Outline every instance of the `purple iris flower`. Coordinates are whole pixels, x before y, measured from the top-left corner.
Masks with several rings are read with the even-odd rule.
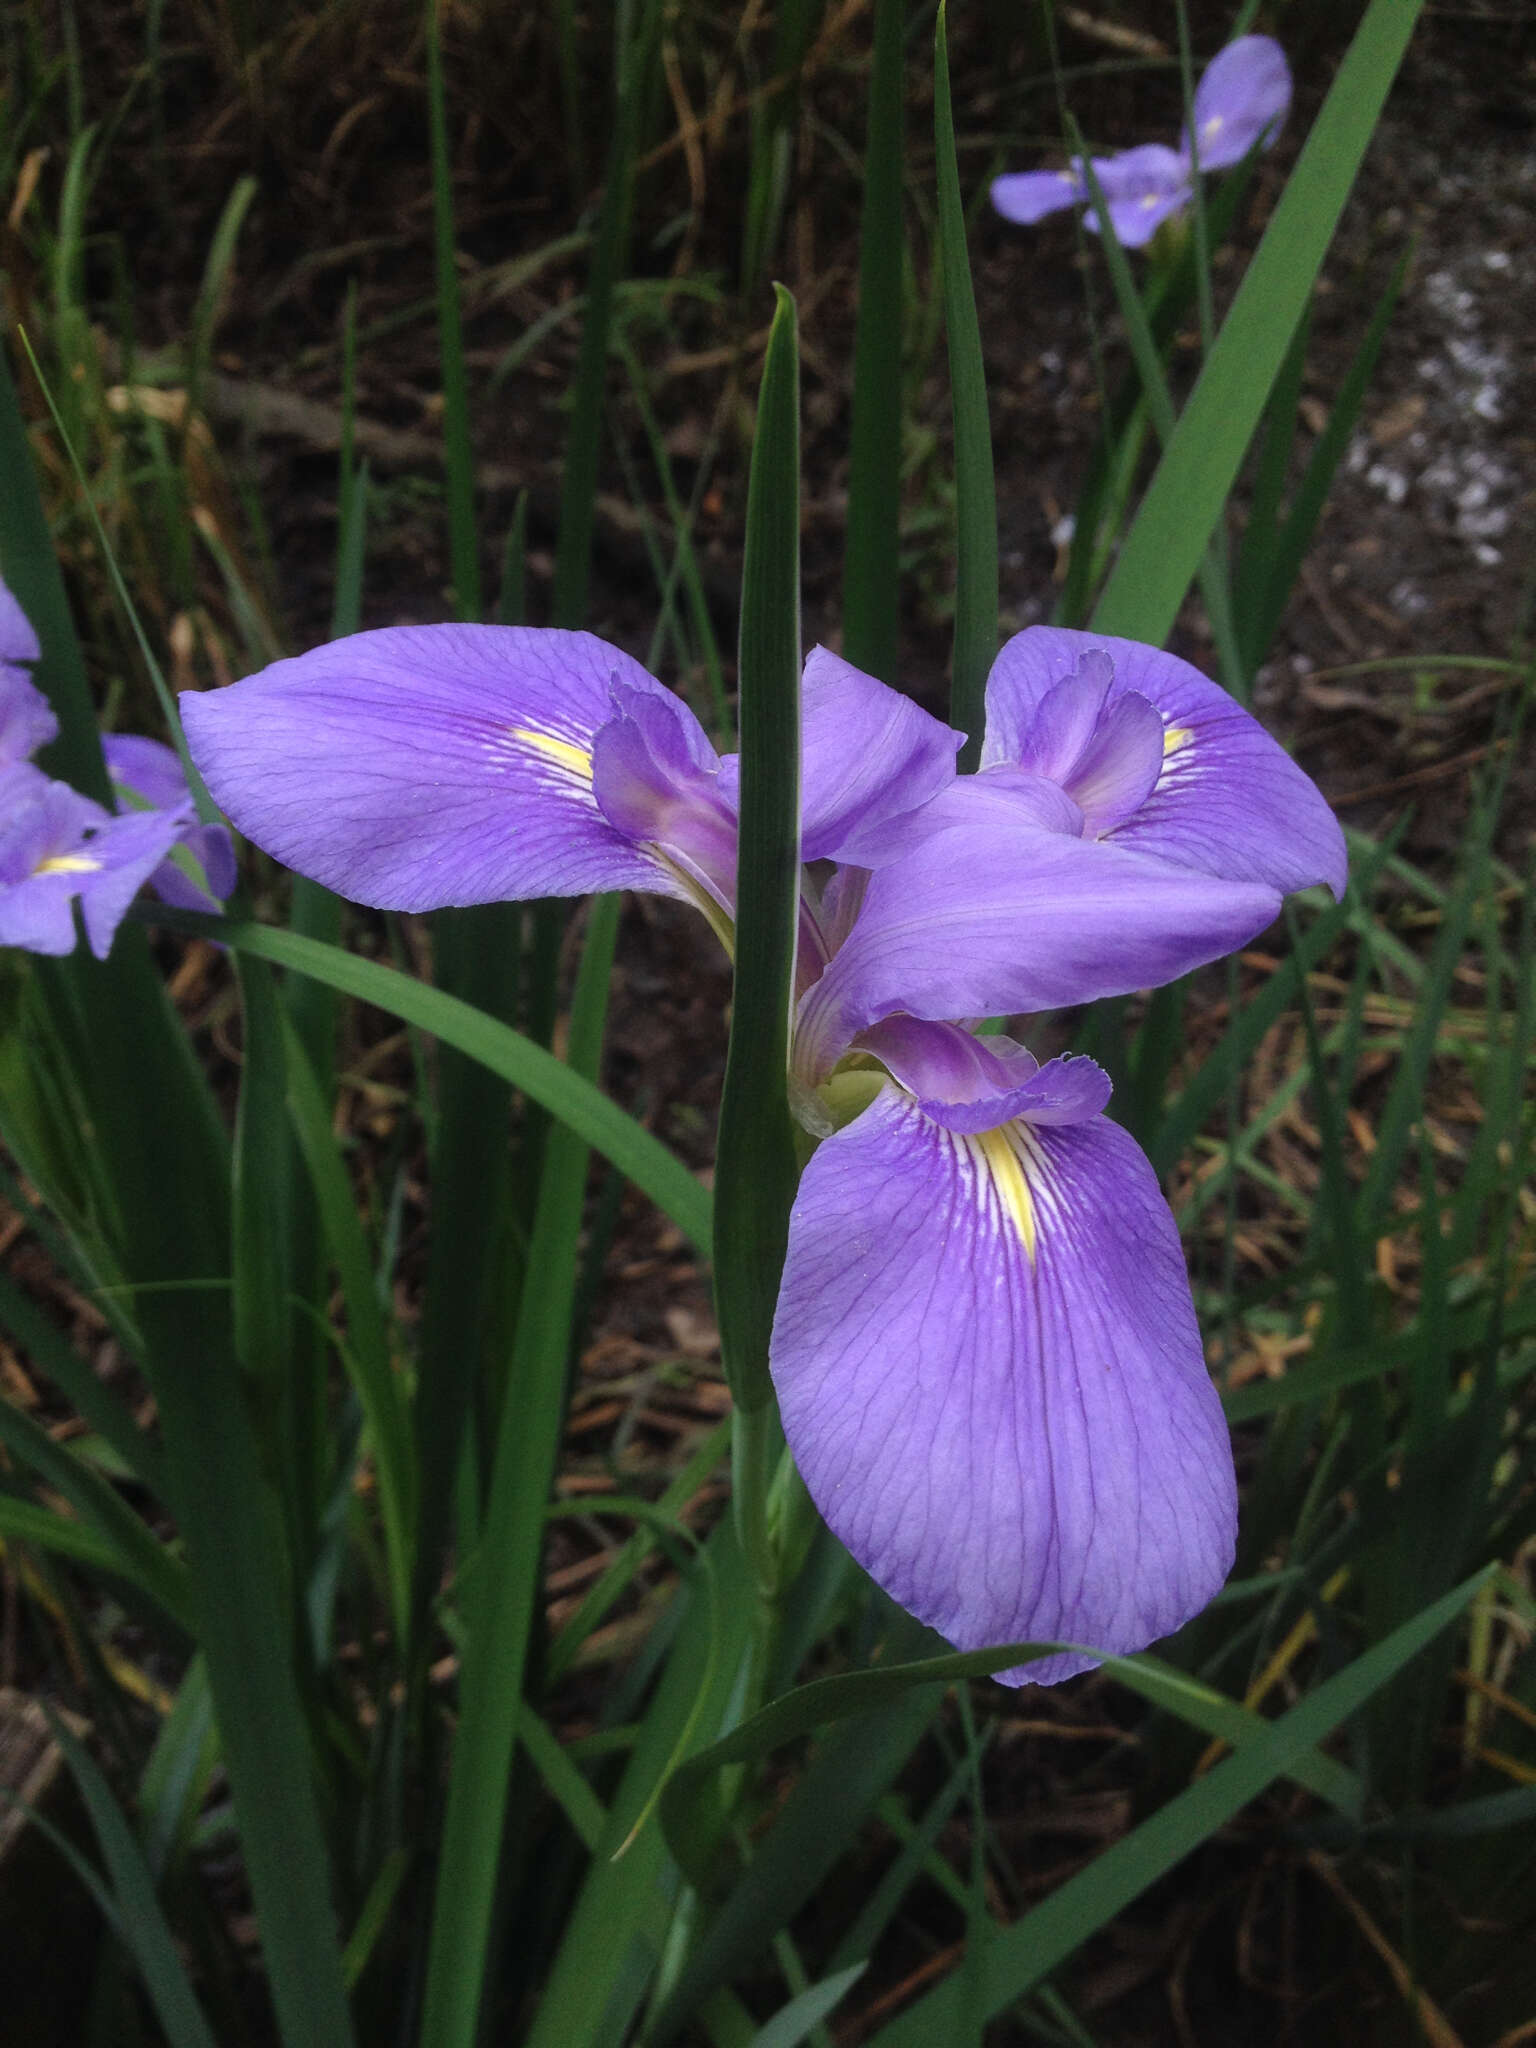
[[[37,638],[13,594],[0,582],[0,943],[49,954],[69,953],[75,944],[74,904],[79,904],[92,951],[103,959],[133,896],[147,880],[167,902],[208,910],[235,885],[233,852],[226,827],[200,824],[179,763],[171,749],[151,740],[113,735],[103,741],[110,777],[130,806],[116,815],[35,767],[30,757],[58,735],[56,715],[23,668],[41,656]],[[208,880],[210,895],[179,867],[171,854],[178,844],[191,850]]]
[[[1075,748],[1018,755],[1034,674],[1003,650],[991,709],[1003,751],[984,775],[956,780],[957,733],[823,648],[805,664],[802,745],[802,888],[791,1097],[818,1142],[795,1201],[770,1359],[790,1446],[823,1517],[880,1584],[963,1648],[1041,1637],[1129,1651],[1176,1627],[1213,1595],[1230,1565],[1236,1491],[1221,1409],[1205,1368],[1176,1229],[1145,1157],[1103,1113],[1110,1086],[1090,1061],[1038,1062],[1010,1039],[977,1037],[962,1020],[1062,1005],[1161,983],[1244,944],[1276,915],[1283,889],[1334,876],[1333,855],[1278,842],[1223,871],[1190,855],[1204,806],[1225,794],[1214,706],[1189,700],[1194,739],[1166,745],[1165,695],[1145,695],[1122,642],[1095,643],[1123,680],[1074,653],[1093,698]],[[276,857],[355,900],[408,910],[601,889],[646,889],[694,903],[729,949],[734,937],[738,757],[717,754],[688,708],[621,651],[583,633],[447,625],[362,633],[182,704],[190,746],[212,792],[240,828]],[[1094,1661],[1070,1653],[1004,1675],[1053,1681]],[[1154,845],[1161,783],[1178,773],[1188,784]],[[1158,761],[1147,784],[1148,717],[1157,719]],[[1173,768],[1185,746],[1203,774]]]
[[[1119,241],[1126,246],[1143,246],[1164,221],[1191,201],[1196,155],[1202,172],[1239,163],[1257,143],[1271,146],[1289,110],[1292,89],[1289,69],[1279,44],[1265,36],[1244,36],[1229,43],[1210,64],[1194,92],[1194,137],[1186,127],[1179,149],[1149,143],[1091,162]],[[1091,200],[1080,159],[1066,172],[1042,171],[1001,176],[992,185],[993,205],[1008,219],[1030,226],[1051,213]],[[1084,219],[1093,232],[1101,231],[1097,213],[1091,205]]]
[[[69,954],[77,941],[72,908],[79,903],[91,949],[99,960],[106,957],[117,928],[138,889],[159,868],[185,827],[183,816],[155,810],[120,816],[112,814],[63,783],[39,778],[39,784],[11,807],[9,784],[0,791],[7,808],[0,829],[0,943],[52,955]]]

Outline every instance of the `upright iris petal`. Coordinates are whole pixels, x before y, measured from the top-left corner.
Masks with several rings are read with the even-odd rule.
[[[788,1255],[769,1356],[788,1440],[811,1494],[833,1531],[890,1594],[962,1649],[1032,1639],[1080,1642],[1108,1652],[1133,1651],[1182,1624],[1217,1592],[1234,1554],[1236,1500],[1231,1455],[1220,1404],[1206,1372],[1176,1229],[1150,1167],[1129,1136],[1101,1115],[1108,1082],[1088,1061],[1054,1062],[1038,1071],[1020,1050],[904,1019],[868,1034],[867,1044],[897,1077],[811,1157],[791,1215]],[[1092,1654],[1065,1653],[998,1674],[1008,1682],[1055,1682],[1093,1664]]]
[[[911,817],[955,781],[955,758],[965,736],[933,718],[913,702],[819,645],[806,658],[802,686],[802,858],[807,862],[829,859],[877,867],[894,850],[904,850]],[[735,803],[740,759],[734,753],[722,761],[721,779]]]
[[[1237,164],[1261,140],[1266,148],[1273,143],[1288,114],[1292,95],[1291,75],[1282,50],[1272,38],[1246,35],[1227,44],[1210,63],[1195,92],[1193,112],[1199,159],[1203,168],[1219,168]],[[1189,154],[1190,140],[1187,130],[1183,140],[1184,153]]]
[[[1282,892],[1324,882],[1341,898],[1348,877],[1343,832],[1314,783],[1232,696],[1177,657],[1129,640],[1052,627],[1032,627],[1005,643],[988,678],[982,770],[1022,766],[1059,780],[1087,811],[1088,762],[1099,759],[1107,799],[1087,828],[1116,845],[1210,876],[1264,884]],[[1126,804],[1147,766],[1155,770],[1139,800]],[[1134,725],[1121,725],[1134,706]]]

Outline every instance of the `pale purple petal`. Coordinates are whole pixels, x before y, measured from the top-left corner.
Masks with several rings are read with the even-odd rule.
[[[1177,1628],[1214,1596],[1232,1562],[1236,1488],[1224,1419],[1205,1368],[1176,1230],[1149,1165],[1126,1134],[1101,1117],[1055,1129],[1019,1123],[983,1137],[944,1131],[892,1085],[854,1122],[825,1141],[809,1163],[796,1200],[770,1358],[788,1442],[821,1514],[854,1556],[894,1598],[963,1649],[1023,1641],[1069,1641],[1126,1654]],[[1068,1652],[1001,1674],[1007,1682],[1054,1682],[1093,1664],[1093,1657]]]
[[[105,959],[123,916],[141,886],[154,878],[185,827],[185,818],[169,811],[145,811],[113,817],[86,842],[83,853],[101,863],[96,873],[83,877],[78,895],[88,940],[95,957]]]
[[[189,791],[179,758],[169,745],[139,734],[104,733],[101,745],[111,781],[121,789],[130,792],[144,804],[159,810],[187,802]]]
[[[860,1035],[858,1049],[874,1054],[932,1121],[954,1132],[979,1133],[1017,1117],[1050,1125],[1078,1122],[1102,1112],[1111,1097],[1110,1078],[1091,1060],[1067,1056],[1050,1061],[1043,1069],[1027,1049],[1002,1033],[979,1036],[956,1024],[895,1015]]]
[[[201,866],[208,886],[204,887],[172,859],[164,861],[148,879],[157,896],[172,906],[204,912],[216,911],[235,887],[237,872],[230,835],[224,825],[198,822],[180,759],[169,745],[138,734],[103,734],[102,745],[110,779],[117,790],[151,809],[176,812],[182,821],[176,838]]]
[[[1210,64],[1197,87],[1194,102],[1194,129],[1202,169],[1235,165],[1263,136],[1266,148],[1273,142],[1289,111],[1292,89],[1291,73],[1279,44],[1267,36],[1244,36],[1229,43]]]
[[[1092,740],[1100,719],[1114,691],[1115,675],[1113,661],[1101,649],[1088,649],[1075,669],[1052,685],[1031,708],[1029,720],[1022,728],[1017,743],[1003,759],[1045,776],[1066,788],[1079,758]],[[995,765],[985,749],[982,766]]]
[[[955,757],[965,737],[925,712],[915,702],[820,645],[807,656],[803,674],[801,792],[802,856],[806,862],[828,859],[876,866],[900,840],[901,822],[955,781]],[[739,793],[739,755],[723,758],[719,783],[734,807]]]
[[[206,878],[208,894],[221,902],[233,893],[238,879],[233,846],[227,829],[216,823],[192,825],[182,831],[181,840],[201,867]],[[165,901],[177,900],[167,895]]]
[[[592,744],[592,787],[601,814],[630,841],[657,845],[729,915],[734,913],[737,828],[732,795],[721,789],[720,764],[701,726],[686,705],[668,693],[642,692],[617,683],[613,691],[613,716],[597,731]]]
[[[41,658],[41,650],[37,637],[19,602],[4,581],[0,579],[0,663],[34,663]]]
[[[976,819],[935,833],[916,853],[872,874],[851,934],[802,1002],[796,1028],[796,1072],[808,1086],[819,1083],[857,1033],[898,1011],[931,1019],[1039,1011],[1162,984],[1246,944],[1278,914],[1280,897],[1272,888],[1185,871],[1113,843],[1041,833],[1011,819],[1000,793],[978,809]]]
[[[1031,1086],[1040,1070],[1038,1061],[1027,1049],[1001,1033],[981,1038],[957,1024],[896,1014],[860,1034],[859,1049],[874,1054],[909,1094],[953,1105],[1003,1106],[991,1120],[995,1123],[1017,1113],[1016,1099]]]
[[[364,632],[279,663],[222,691],[181,697],[191,752],[213,795],[243,833],[286,864],[356,901],[403,911],[627,887],[687,896],[660,861],[604,817],[592,790],[594,734],[612,717],[614,684],[675,702],[631,657],[589,634],[504,627],[445,625]]]
[[[1160,713],[1145,697],[1115,687],[1114,663],[1102,650],[1090,649],[1073,672],[1047,690],[1022,741],[1021,766],[1058,784],[1083,811],[1085,833],[1100,836],[1136,812],[1153,790],[1162,771],[1164,731]]]
[[[92,950],[104,959],[118,924],[136,892],[162,862],[185,822],[178,813],[151,812],[115,818],[62,782],[49,783],[11,818],[0,836],[0,943],[58,956],[74,950],[73,904],[79,900]]]
[[[1002,216],[1019,224],[1032,225],[1051,214],[1079,203],[1084,195],[1079,181],[1071,174],[1054,171],[1036,171],[997,177],[991,187],[992,204]]]
[[[24,806],[35,800],[52,781],[45,771],[24,760],[7,760],[0,755],[0,831],[4,830]]]
[[[1163,765],[1155,788],[1138,810],[1114,828],[1112,842],[1206,874],[1267,884],[1283,892],[1323,882],[1341,897],[1347,882],[1347,859],[1341,828],[1316,786],[1259,724],[1224,690],[1179,658],[1134,641],[1052,627],[1033,627],[1010,639],[1000,651],[988,681],[984,766],[1023,758],[1033,723],[1048,693],[1092,651],[1107,653],[1114,666],[1114,694],[1134,693],[1152,702],[1163,721]]]
[[[23,763],[57,736],[57,720],[48,701],[23,670],[0,660],[0,767]]]
[[[1145,245],[1162,222],[1188,203],[1191,193],[1189,164],[1181,154],[1160,144],[1144,144],[1106,159],[1092,159],[1092,167],[1110,214],[1118,241],[1129,248]],[[1085,217],[1086,225],[1099,232],[1096,209],[1090,205]]]
[[[1075,762],[1066,790],[1083,810],[1086,830],[1093,837],[1108,833],[1138,813],[1155,788],[1164,770],[1164,727],[1158,710],[1138,693],[1126,691],[1106,709],[1092,737]]]
[[[1055,781],[1030,769],[1005,765],[958,778],[920,810],[866,835],[881,858],[871,865],[886,865],[915,853],[929,840],[956,825],[970,825],[989,815],[1012,829],[1022,824],[1038,831],[1080,838],[1085,832],[1083,809]]]

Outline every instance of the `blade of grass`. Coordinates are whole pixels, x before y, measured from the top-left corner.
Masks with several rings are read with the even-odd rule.
[[[1146,1150],[1160,1174],[1166,1174],[1222,1102],[1234,1067],[1242,1069],[1263,1037],[1293,1001],[1297,978],[1314,967],[1349,923],[1359,903],[1369,902],[1370,890],[1390,847],[1385,845],[1355,870],[1344,905],[1331,905],[1309,924],[1293,951],[1270,976],[1263,989],[1243,1006],[1212,1056],[1205,1060],[1171,1103],[1157,1128],[1148,1135]]]
[[[707,1192],[676,1156],[573,1069],[531,1041],[456,998],[414,980],[395,969],[255,922],[225,920],[147,905],[146,917],[321,980],[455,1046],[535,1099],[616,1166],[702,1248],[710,1243],[710,1200]]]
[[[508,1781],[520,1710],[530,1625],[541,1588],[545,1504],[551,1487],[565,1409],[565,1387],[582,1205],[589,1155],[585,1142],[562,1125],[549,1138],[528,1262],[538,1283],[524,1289],[519,1311],[508,1390],[480,1539],[480,1567],[469,1590],[461,1663],[460,1704],[435,1898],[422,2035],[423,2048],[472,2048],[478,2029],[499,1863]],[[612,896],[594,902],[573,1008],[568,1056],[572,1071],[591,1080],[599,1066],[618,905]]]
[[[118,1929],[136,1963],[171,2048],[216,2048],[214,2037],[192,1991],[183,1964],[156,1895],[155,1884],[138,1843],[102,1772],[66,1724],[44,1705],[52,1735],[62,1751],[87,1808],[113,1891]]]
[[[751,1627],[752,1591],[730,1517],[720,1523],[677,1595],[678,1621],[631,1756],[609,1807],[607,1824],[542,1991],[526,2048],[593,2048],[622,2040],[658,1968],[681,1889],[681,1876],[651,1811],[660,1779],[679,1754],[711,1740],[734,1714]],[[706,1571],[713,1579],[715,1597],[705,1596]]]
[[[831,2012],[867,1969],[867,1962],[860,1961],[808,1986],[791,2000],[753,2035],[748,2048],[798,2048]]]
[[[865,1713],[835,1730],[810,1768],[799,1778],[767,1835],[754,1840],[750,1863],[709,1924],[646,2039],[651,2048],[661,2048],[677,2038],[705,1998],[747,1969],[808,1899],[855,1840],[879,1799],[906,1763],[944,1700],[945,1687],[931,1684]]]
[[[647,80],[659,33],[662,10],[655,0],[643,0],[639,25],[632,26],[628,7],[616,15],[615,100],[611,143],[587,289],[587,306],[572,394],[572,410],[563,466],[552,617],[558,627],[580,627],[585,618],[605,383],[615,287],[625,262],[634,189],[635,165]]]
[[[124,1574],[124,1562],[119,1548],[95,1529],[60,1515],[56,1510],[0,1492],[0,1541],[19,1543],[67,1557],[95,1572],[115,1576]]]
[[[1252,551],[1252,589],[1239,621],[1245,662],[1250,672],[1260,664],[1280,623],[1284,608],[1317,524],[1337,467],[1347,449],[1404,283],[1412,253],[1411,245],[1399,258],[1351,364],[1283,524],[1274,515],[1275,508],[1267,502],[1253,508],[1244,545],[1244,564]],[[1283,371],[1272,402],[1276,405],[1296,404]],[[1305,347],[1306,325],[1298,329],[1298,346]]]
[[[739,1410],[756,1411],[772,1401],[766,1351],[787,1241],[788,1213],[797,1178],[787,1088],[790,1011],[794,984],[799,878],[799,541],[798,368],[794,301],[780,286],[763,375],[750,476],[739,658],[741,738],[740,846],[733,1015],[720,1118],[715,1206],[715,1278],[724,1370]]]
[[[1320,1685],[1256,1739],[1193,1784],[1016,1923],[993,1934],[981,1962],[987,2014],[996,2015],[1049,1976],[1087,1938],[1219,1828],[1385,1685],[1406,1663],[1460,1615],[1489,1575],[1480,1571]],[[931,1991],[873,2038],[879,2048],[926,2048],[926,2044],[950,2038],[960,1988],[952,1980]]]
[[[897,675],[902,427],[903,249],[901,212],[903,156],[903,0],[875,0],[873,61],[870,80],[850,441],[850,470],[843,587],[844,654],[859,668],[893,685]]]
[[[139,1482],[163,1501],[167,1498],[163,1456],[158,1443],[141,1429],[117,1395],[77,1353],[59,1330],[12,1282],[0,1274],[0,1326],[26,1352],[34,1368],[46,1374],[63,1393],[76,1413],[115,1450]]]
[[[992,447],[983,358],[967,251],[965,220],[959,184],[947,51],[947,3],[940,0],[935,29],[935,132],[938,187],[938,233],[954,419],[956,520],[956,585],[950,723],[968,736],[958,760],[962,772],[974,771],[979,761],[983,730],[985,684],[997,651],[999,601],[996,506]]]
[[[724,1372],[733,1396],[733,1504],[743,1551],[765,1597],[777,1587],[780,1561],[769,1529],[768,1492],[782,1446],[768,1370],[768,1345],[787,1246],[789,1213],[798,1177],[787,1089],[799,902],[800,648],[798,352],[794,300],[776,286],[777,304],[764,366],[749,482],[739,662],[741,781],[734,996],[718,1136],[714,1220],[715,1300]]]
[[[394,1370],[386,1320],[379,1301],[375,1274],[350,1181],[333,1139],[327,1107],[294,1026],[288,1024],[285,1044],[287,1106],[311,1179],[320,1221],[346,1305],[347,1342],[339,1348],[365,1417],[376,1470],[396,1630],[401,1643],[407,1641],[414,1530],[414,1464],[412,1459],[409,1407]]]
[[[426,48],[440,369],[442,374],[446,488],[449,524],[450,568],[458,617],[477,620],[481,613],[481,587],[474,501],[474,470],[469,427],[467,381],[464,361],[441,38],[443,0],[426,0]]]
[[[10,1402],[0,1398],[0,1440],[8,1454],[58,1492],[74,1508],[81,1521],[107,1544],[117,1561],[112,1568],[147,1593],[179,1629],[190,1633],[194,1624],[190,1584],[185,1569],[108,1482]]]

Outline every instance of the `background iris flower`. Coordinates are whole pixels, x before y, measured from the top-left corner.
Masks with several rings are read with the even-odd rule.
[[[1090,1061],[1038,1062],[1010,1039],[975,1037],[963,1020],[1065,1005],[1161,983],[1246,943],[1272,919],[1284,889],[1342,877],[1342,841],[1319,795],[1259,727],[1194,670],[1129,644],[1054,634],[1010,642],[992,675],[987,771],[956,779],[958,734],[824,648],[806,661],[802,728],[802,893],[790,1094],[803,1124],[820,1141],[797,1193],[770,1358],[789,1444],[823,1517],[880,1584],[962,1648],[1040,1636],[1129,1651],[1176,1627],[1214,1594],[1232,1559],[1236,1499],[1225,1426],[1205,1367],[1176,1230],[1149,1163],[1103,1112],[1110,1083]],[[691,901],[733,945],[738,757],[718,755],[689,709],[630,658],[587,633],[447,625],[360,634],[182,703],[191,749],[209,788],[243,832],[287,864],[362,903],[411,910],[602,889],[639,888]],[[1298,821],[1213,854],[1237,769],[1290,796]],[[1094,1660],[1068,1654],[1006,1675],[1056,1680]]]
[[[110,777],[129,807],[116,814],[45,774],[30,757],[57,736],[57,718],[23,666],[40,658],[37,638],[13,594],[0,582],[0,944],[53,955],[69,954],[77,943],[73,908],[78,902],[91,950],[103,959],[139,886],[148,881],[165,901],[206,910],[233,890],[236,870],[228,832],[221,824],[200,824],[180,764],[171,748],[145,737],[110,735],[103,741]],[[188,847],[207,878],[206,890],[172,858],[177,845]]]
[[[1289,69],[1279,44],[1265,36],[1244,36],[1229,43],[1209,65],[1194,94],[1194,139],[1187,127],[1177,150],[1152,142],[1091,162],[1118,239],[1124,246],[1144,246],[1163,222],[1191,201],[1196,157],[1203,172],[1239,163],[1257,143],[1271,146],[1289,110],[1292,89]],[[1086,204],[1085,223],[1096,233],[1101,228],[1080,159],[1067,172],[1041,171],[1001,176],[992,185],[992,203],[1004,217],[1027,226],[1072,205]]]

